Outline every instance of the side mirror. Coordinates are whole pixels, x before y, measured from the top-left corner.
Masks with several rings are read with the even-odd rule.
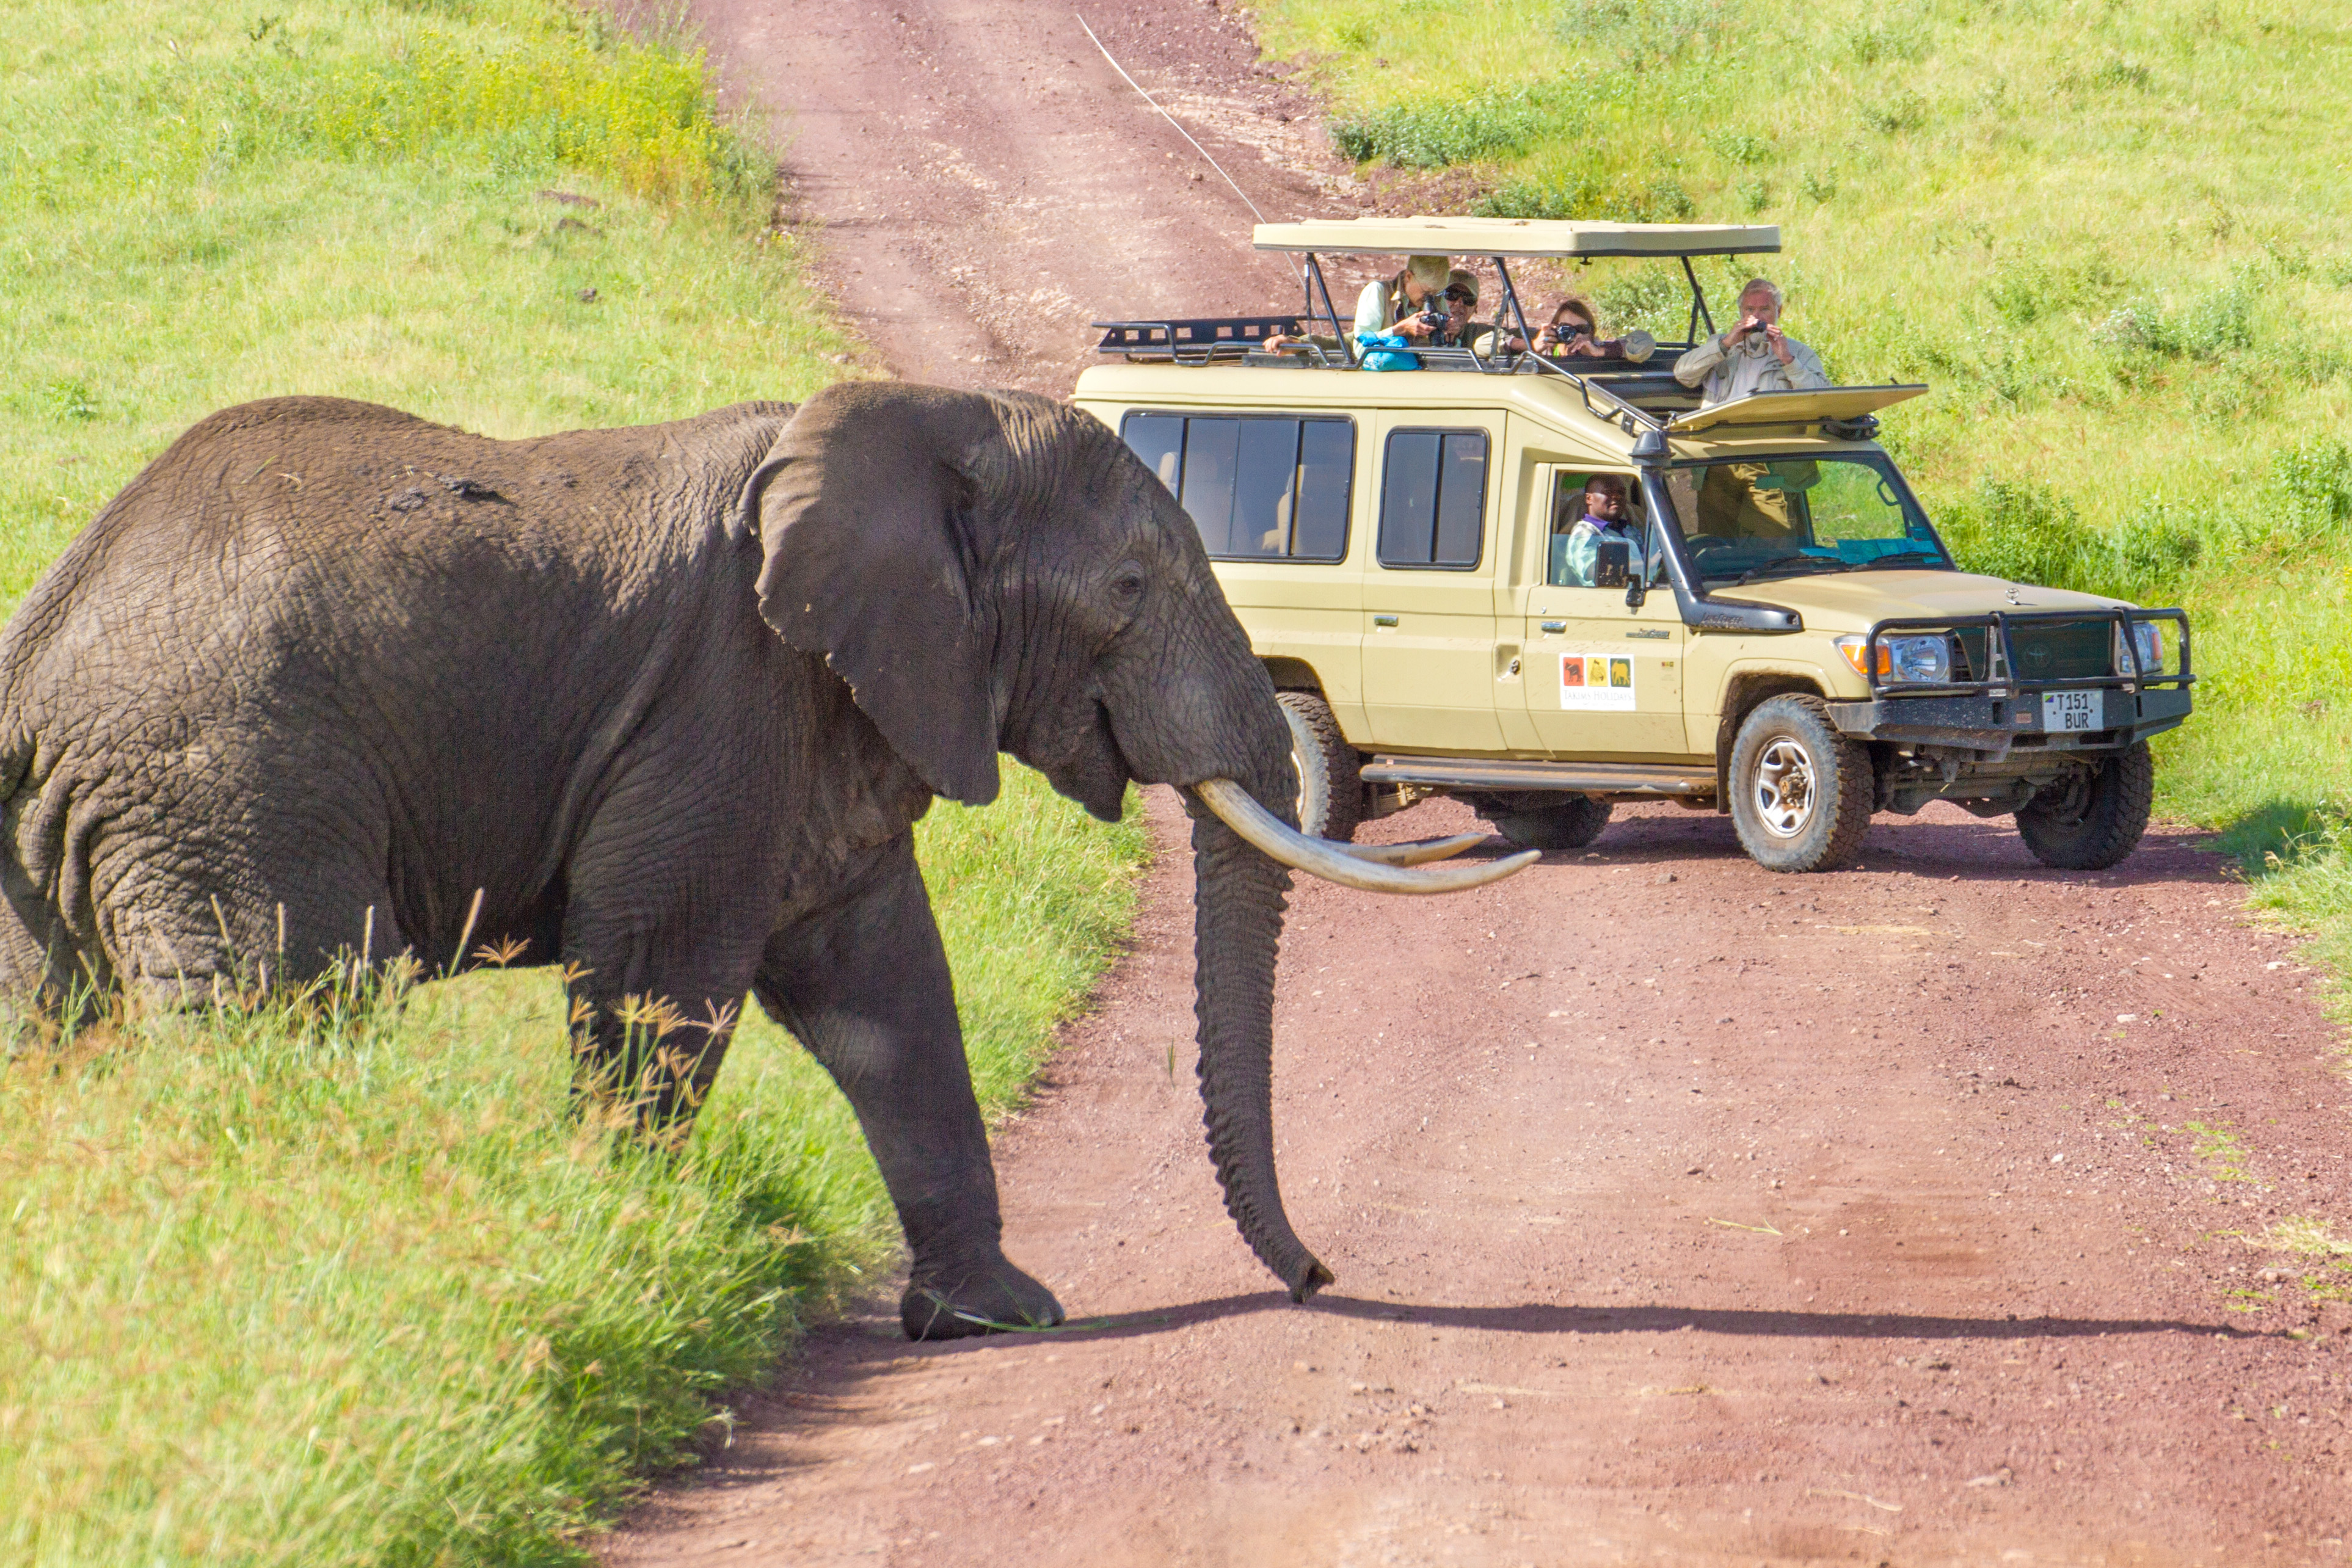
[[[1594,586],[1603,588],[1625,586],[1631,578],[1631,545],[1623,539],[1604,539],[1599,543],[1594,565]]]

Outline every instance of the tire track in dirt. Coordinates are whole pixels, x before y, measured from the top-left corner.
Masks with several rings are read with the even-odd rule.
[[[1293,1218],[1340,1279],[1315,1305],[1294,1308],[1232,1232],[1202,1147],[1192,1070],[1188,862],[1171,797],[1150,792],[1162,848],[1131,950],[998,1148],[1011,1249],[1095,1330],[933,1347],[903,1343],[891,1310],[819,1330],[698,1477],[657,1494],[603,1549],[608,1563],[1174,1564],[1347,1563],[2288,1563],[2347,1560],[2348,1261],[2278,1246],[2298,1220],[2352,1215],[2339,1046],[2287,941],[2242,921],[2242,890],[2177,829],[2112,873],[2059,874],[2032,863],[2011,831],[1944,807],[1874,827],[1861,869],[1823,878],[1774,878],[1741,858],[1724,819],[1665,809],[1623,815],[1596,846],[1469,896],[1389,901],[1305,883],[1285,943],[1277,1016],[1277,1127]],[[1092,51],[1070,12],[1032,5],[698,3],[693,13],[736,88],[781,113],[796,199],[821,228],[832,287],[884,360],[909,378],[1065,391],[1085,361],[1089,317],[1288,304],[1294,287],[1279,261],[1248,255],[1242,207]],[[1284,89],[1255,73],[1246,33],[1207,6],[1136,0],[1087,19],[1276,217],[1350,205]],[[1365,832],[1386,840],[1464,828],[1466,810],[1436,803]]]
[[[1091,354],[1091,319],[1297,309],[1300,288],[1287,261],[1249,250],[1250,210],[1106,61],[1077,20],[1081,14],[1123,66],[1188,128],[1271,219],[1337,211],[1351,198],[1346,172],[1330,159],[1303,97],[1258,67],[1247,30],[1216,7],[1176,0],[1098,1],[854,0],[825,6],[784,0],[694,0],[688,8],[731,90],[772,114],[783,152],[789,213],[818,229],[822,270],[844,314],[898,375],[946,385],[1012,385],[1066,394]]]
[[[1596,845],[1467,896],[1405,901],[1302,884],[1285,944],[1277,1017],[1277,1127],[1292,1216],[1339,1279],[1312,1307],[1293,1308],[1232,1232],[1202,1149],[1192,1071],[1186,856],[1159,862],[1134,948],[999,1148],[1012,1252],[1096,1331],[929,1347],[898,1342],[891,1312],[819,1331],[698,1482],[659,1496],[605,1550],[614,1568],[695,1562],[1088,1564],[1320,1563],[2301,1563],[2345,1558],[2347,1271],[2256,1240],[2284,1221],[2347,1212],[2346,1102],[2333,1037],[2287,941],[2239,922],[2241,890],[2178,831],[2161,830],[2117,873],[2061,875],[2035,865],[2011,832],[1946,807],[1874,827],[1861,869],[1818,879],[1771,876],[1743,859],[1723,818],[1662,808],[1620,820]],[[1464,828],[1468,813],[1447,802],[1379,825],[1382,839]],[[1171,801],[1152,791],[1164,845],[1181,843]]]

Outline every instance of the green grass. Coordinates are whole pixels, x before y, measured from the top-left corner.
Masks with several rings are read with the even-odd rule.
[[[1269,0],[1257,14],[1265,53],[1304,62],[1330,100],[1338,142],[1353,158],[1418,170],[1467,164],[1483,192],[1476,210],[1508,215],[1779,224],[1785,253],[1701,266],[1718,310],[1752,268],[1789,287],[1788,322],[1845,382],[1927,381],[1934,395],[1889,414],[1886,436],[1967,564],[2005,575],[2186,606],[2198,619],[2199,716],[2161,745],[2160,810],[2211,826],[2255,883],[2254,903],[2315,935],[2315,951],[2340,975],[2352,967],[2352,655],[2345,569],[2352,559],[2352,190],[2342,175],[2352,96],[2324,88],[2352,74],[2352,4],[2223,5],[2210,0],[1901,0],[1863,10],[1763,0]],[[1639,326],[1679,338],[1688,293],[1677,268],[1605,261],[1542,279],[1596,297],[1606,330]]]
[[[756,1011],[742,1030],[683,1158],[666,1164],[567,1115],[563,1001],[551,974],[483,974],[312,1014],[287,1006],[159,1020],[18,1057],[0,1071],[0,1559],[29,1564],[560,1563],[583,1560],[576,1543],[646,1470],[680,1461],[712,1418],[708,1394],[760,1378],[808,1312],[891,1260],[896,1222],[854,1121],[821,1069]],[[1010,770],[1005,799],[985,812],[942,805],[918,831],[958,979],[974,1076],[992,1112],[1011,1103],[1123,931],[1142,842],[1138,823],[1105,831],[1025,770]]]
[[[619,39],[553,0],[412,0],[406,5],[277,0],[257,11],[125,0],[12,0],[0,14],[0,311],[12,370],[0,391],[0,600],[11,605],[95,508],[179,432],[215,407],[299,391],[366,398],[499,436],[669,418],[750,398],[799,398],[843,372],[828,358],[850,348],[804,279],[797,244],[768,229],[773,172],[743,140],[713,122],[698,57]],[[548,199],[542,191],[586,196],[595,207]]]
[[[353,1002],[123,1023],[68,1043],[17,1040],[0,1068],[0,1561],[37,1564],[565,1563],[646,1471],[688,1459],[713,1419],[710,1394],[761,1376],[806,1315],[892,1260],[896,1223],[846,1107],[814,1063],[755,1010],[683,1155],[663,1165],[569,1119],[557,982],[542,972],[482,975]],[[770,229],[773,171],[713,114],[699,58],[675,45],[640,46],[555,0],[277,0],[251,10],[117,0],[0,0],[0,318],[11,373],[0,379],[0,607],[9,607],[103,501],[189,423],[226,403],[290,392],[365,397],[498,435],[672,418],[746,398],[798,398],[835,375],[849,349],[806,281],[796,245]],[[1145,839],[1136,821],[1106,830],[1018,768],[989,811],[939,807],[917,834],[956,974],[975,1080],[992,1113],[1011,1104],[1124,930]]]

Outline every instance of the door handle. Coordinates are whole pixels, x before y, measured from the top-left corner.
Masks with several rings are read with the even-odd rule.
[[[1646,628],[1630,631],[1624,634],[1628,639],[1668,639],[1672,634],[1668,629],[1661,628]]]
[[[1373,622],[1376,627],[1396,627],[1399,623],[1399,617],[1394,614],[1374,614]]]
[[[1564,633],[1566,627],[1565,622],[1558,621],[1547,621],[1540,623],[1540,630],[1546,633]]]

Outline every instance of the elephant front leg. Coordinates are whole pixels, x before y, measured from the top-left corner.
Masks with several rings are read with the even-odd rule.
[[[986,1332],[992,1324],[1049,1325],[1062,1322],[1063,1311],[1049,1290],[1005,1259],[994,1172],[968,1070],[949,967],[912,852],[910,834],[878,850],[845,902],[778,932],[767,946],[754,989],[763,1007],[825,1066],[850,1101],[897,1207],[913,1260],[901,1319],[910,1339],[943,1339]]]

